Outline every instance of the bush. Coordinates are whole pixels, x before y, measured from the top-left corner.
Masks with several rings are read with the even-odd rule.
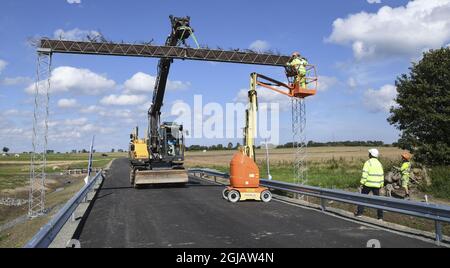
[[[435,167],[431,169],[429,174],[431,178],[432,184],[429,186],[424,185],[426,184],[421,185],[420,189],[425,192],[431,194],[435,197],[441,198],[450,199],[450,166],[441,166],[439,167]]]

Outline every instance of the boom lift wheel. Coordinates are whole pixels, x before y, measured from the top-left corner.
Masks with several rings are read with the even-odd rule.
[[[232,203],[236,203],[240,201],[241,197],[240,193],[236,190],[231,190],[230,192],[229,190],[228,197],[228,201],[230,201]]]
[[[261,200],[265,203],[269,203],[272,199],[272,193],[268,190],[266,190],[262,192],[261,195]]]
[[[131,185],[135,185],[136,170],[135,169],[131,167],[130,170],[130,183]]]
[[[222,193],[224,199],[227,200],[228,200],[229,189],[228,191],[228,189],[224,189]]]

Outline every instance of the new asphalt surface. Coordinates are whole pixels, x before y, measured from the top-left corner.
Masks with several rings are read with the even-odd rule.
[[[168,248],[172,247],[179,248],[277,248],[320,247],[361,248],[366,247],[369,240],[377,239],[383,247],[434,247],[430,243],[352,222],[315,211],[275,201],[267,204],[257,202],[229,203],[222,199],[222,187],[192,178],[187,187],[151,187],[143,189],[134,189],[129,185],[127,159],[119,159],[113,163],[105,181],[85,219],[80,226],[77,236],[83,248],[101,247],[114,248],[130,247],[135,248]]]

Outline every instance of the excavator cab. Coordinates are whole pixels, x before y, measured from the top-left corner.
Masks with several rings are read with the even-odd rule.
[[[163,146],[162,151],[165,155],[164,158],[166,162],[170,163],[175,168],[179,167],[183,165],[184,159],[185,148],[183,130],[183,126],[178,124],[169,122],[166,122],[161,125],[160,130],[160,137],[162,140],[161,145]]]

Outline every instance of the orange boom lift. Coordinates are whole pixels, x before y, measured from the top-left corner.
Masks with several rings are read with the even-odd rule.
[[[286,73],[288,78],[288,84],[276,80],[260,74],[254,73],[251,74],[251,83],[248,95],[249,99],[249,106],[246,112],[246,126],[244,132],[244,144],[234,156],[230,165],[230,186],[223,191],[223,198],[235,204],[240,201],[253,200],[267,202],[272,201],[272,194],[268,188],[260,186],[260,172],[256,163],[255,146],[255,138],[258,106],[257,91],[257,86],[269,89],[292,98],[305,98],[317,94],[317,80],[316,70],[314,66],[308,64],[306,77],[302,77],[306,82],[306,88],[301,88],[301,79],[297,79],[298,73],[287,67]]]

